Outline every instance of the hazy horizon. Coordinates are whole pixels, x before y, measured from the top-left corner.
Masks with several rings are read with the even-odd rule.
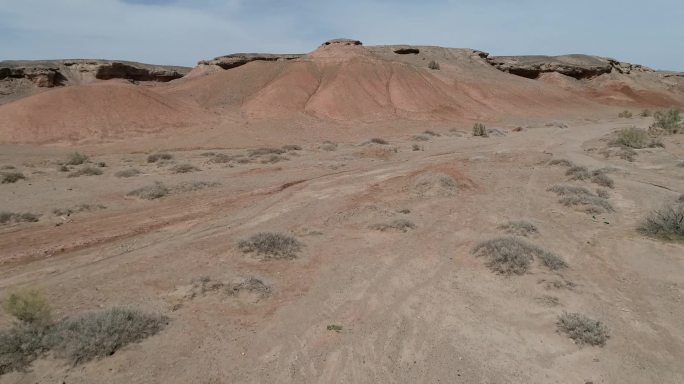
[[[5,38],[0,50],[0,60],[24,60],[80,58],[129,60],[157,64],[194,66],[197,61],[239,52],[308,53],[328,39],[342,37],[358,39],[367,45],[408,44],[480,49],[495,55],[542,55],[585,54],[609,57],[658,69],[684,71],[684,52],[675,48],[684,38],[681,22],[684,17],[684,3],[671,0],[656,0],[645,6],[629,1],[605,1],[601,3],[578,0],[569,8],[538,0],[522,0],[514,4],[502,0],[480,1],[427,0],[422,2],[377,0],[352,2],[295,0],[285,4],[272,0],[97,0],[65,0],[61,1],[33,0],[16,1],[0,0],[0,31]]]

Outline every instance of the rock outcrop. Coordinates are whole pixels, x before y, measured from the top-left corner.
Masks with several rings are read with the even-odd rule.
[[[487,57],[486,59],[491,65],[504,72],[527,78],[534,79],[538,78],[541,74],[554,72],[578,79],[585,79],[592,78],[615,71],[619,73],[628,74],[635,72],[652,72],[653,70],[643,66],[620,62],[614,59],[585,55],[567,55],[563,56],[501,56]]]
[[[306,55],[302,54],[274,54],[252,53],[238,53],[217,57],[211,60],[203,60],[198,63],[199,66],[217,66],[223,69],[230,69],[238,67],[254,61],[287,61],[297,59]]]
[[[322,44],[322,46],[338,45],[355,46],[360,46],[364,44],[361,41],[353,39],[341,38],[337,38],[339,39],[335,39],[329,40]]]

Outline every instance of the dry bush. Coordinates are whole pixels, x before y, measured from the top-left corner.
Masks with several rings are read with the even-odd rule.
[[[422,146],[417,144],[413,144],[412,146],[412,150],[415,151],[419,151],[423,150],[424,147]]]
[[[666,111],[658,111],[654,113],[654,122],[650,128],[657,130],[663,130],[667,133],[673,134],[678,132],[682,127],[681,110],[674,108]]]
[[[367,142],[363,144],[376,144],[383,145],[387,145],[390,143],[386,140],[381,138],[372,138]]]
[[[14,183],[20,180],[26,179],[26,177],[20,172],[2,172],[4,173],[0,173],[1,179],[1,183],[4,184]]]
[[[9,224],[27,222],[39,222],[39,216],[35,214],[29,213],[16,213],[4,211],[0,211],[0,224]]]
[[[639,231],[646,235],[671,240],[684,240],[684,203],[680,202],[672,202],[650,213],[645,220],[639,227]],[[680,200],[683,198],[680,195]]]
[[[119,178],[127,178],[136,176],[142,173],[141,172],[141,171],[137,169],[133,168],[129,168],[129,169],[122,170],[115,173],[115,176]]]
[[[641,117],[650,117],[652,114],[650,110],[648,109],[644,109],[640,114]]]
[[[302,149],[303,148],[299,145],[293,144],[295,145],[285,145],[281,148],[284,150],[287,151],[301,151]]]
[[[172,189],[174,193],[184,193],[197,191],[202,190],[208,188],[220,186],[221,184],[217,182],[197,181],[192,182],[183,182],[176,185]]]
[[[590,176],[589,172],[587,168],[582,166],[573,166],[567,170],[566,175],[572,177],[569,179],[574,180],[584,180],[589,178]]]
[[[613,179],[606,175],[605,173],[597,171],[593,171],[595,172],[592,172],[591,182],[607,188],[614,188],[614,183]]]
[[[248,151],[250,157],[256,157],[266,155],[279,155],[283,154],[287,151],[286,150],[281,148],[273,148],[263,147],[265,148],[260,148]]]
[[[22,290],[9,294],[5,299],[2,306],[5,312],[22,322],[28,324],[41,325],[45,325],[49,323],[51,318],[51,310],[46,298],[38,290]]]
[[[12,327],[4,330],[0,330],[0,375],[14,371],[25,371],[31,363],[47,350],[44,340],[45,340],[47,328],[41,326],[37,326],[24,324],[17,324]]]
[[[240,241],[238,244],[239,249],[244,253],[253,253],[266,259],[291,259],[296,258],[298,253],[302,250],[303,244],[293,237],[285,234],[279,233],[264,232],[253,235],[245,240]]]
[[[106,206],[100,204],[96,205],[84,204],[80,204],[71,208],[59,209],[54,209],[53,214],[60,216],[70,216],[71,214],[83,212],[89,212],[95,210],[106,209]]]
[[[584,208],[585,212],[590,213],[595,213],[610,212],[615,211],[607,199],[598,196],[594,194],[586,188],[567,185],[555,185],[548,189],[548,190],[561,196],[560,203],[566,206],[579,206]]]
[[[236,160],[236,156],[219,153],[218,154],[212,153],[211,158],[208,162],[219,164],[223,164],[231,162]]]
[[[83,164],[88,161],[88,157],[85,155],[78,152],[74,152],[74,153],[69,154],[66,161],[63,165],[79,165]]]
[[[412,138],[413,141],[429,141],[430,139],[430,137],[426,135],[414,135]]]
[[[261,159],[259,163],[266,164],[271,164],[276,163],[281,161],[285,161],[289,160],[287,157],[274,154],[273,154],[269,156]]]
[[[473,127],[473,136],[489,137],[488,136],[487,130],[484,124],[480,123],[475,123]]]
[[[534,258],[539,257],[542,263],[550,269],[555,270],[564,268],[568,265],[559,257],[537,246],[515,237],[502,237],[482,242],[473,249],[473,253],[477,256],[483,256],[488,258],[487,266],[495,272],[506,275],[510,275],[514,274],[521,275],[528,271]]]
[[[549,162],[549,165],[557,165],[567,167],[573,167],[574,165],[573,163],[568,160],[564,159],[554,159]]]
[[[368,228],[381,231],[395,231],[408,232],[408,231],[416,228],[416,225],[412,222],[408,220],[404,219],[398,219],[388,223],[384,223],[372,225]]]
[[[57,356],[66,358],[73,365],[112,355],[118,350],[126,345],[140,341],[161,331],[167,323],[167,319],[160,315],[147,313],[137,310],[122,308],[112,308],[105,310],[85,313],[80,315],[65,319],[55,325],[48,335],[47,343]]]
[[[246,292],[256,294],[262,298],[268,297],[271,293],[271,288],[267,285],[261,280],[257,278],[253,277],[248,277],[237,283],[234,283],[227,286],[225,292],[231,295],[236,295],[242,292]]]
[[[423,134],[430,136],[436,137],[440,137],[441,135],[438,133],[431,130],[426,130],[422,132],[424,133]]]
[[[527,221],[521,220],[514,220],[516,221],[511,221],[501,224],[497,228],[507,233],[512,235],[523,236],[529,236],[527,235],[538,233],[537,227],[533,224]]]
[[[159,161],[160,160],[169,160],[173,159],[173,155],[172,154],[161,152],[163,153],[159,153],[151,154],[147,157],[147,162],[150,163],[155,163]]]
[[[68,175],[67,177],[71,178],[83,176],[93,176],[102,175],[103,173],[102,169],[92,167],[90,166],[86,166],[82,168],[69,174]]]
[[[437,173],[430,172],[417,177],[412,187],[412,192],[415,196],[423,198],[426,197],[450,197],[455,195],[458,191],[458,184],[452,177],[446,174],[437,172]]]
[[[651,146],[654,142],[649,136],[645,130],[633,127],[629,128],[626,128],[619,131],[616,138],[611,144],[632,148],[637,149],[645,148]]]
[[[566,334],[580,346],[586,344],[594,346],[604,346],[609,337],[608,329],[602,322],[592,319],[580,313],[572,313],[564,312],[559,317],[557,322],[558,330]]]
[[[162,182],[157,182],[152,185],[139,188],[132,191],[127,194],[129,196],[134,196],[143,199],[148,200],[152,200],[161,198],[168,195],[170,191]]]
[[[620,118],[632,118],[633,116],[633,115],[630,111],[626,110],[623,111],[618,114],[619,119]]]
[[[603,189],[597,189],[596,191],[596,195],[601,198],[606,199],[608,199],[610,196],[609,192],[607,190]]]
[[[428,64],[428,68],[432,70],[440,70],[440,66],[439,63],[433,60],[431,60]]]
[[[179,164],[177,165],[176,165],[171,168],[171,172],[176,174],[183,173],[188,173],[193,172],[200,171],[200,169],[190,164]]]

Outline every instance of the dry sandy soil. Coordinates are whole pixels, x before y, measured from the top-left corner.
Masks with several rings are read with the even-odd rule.
[[[169,316],[168,325],[158,334],[102,358],[75,367],[47,353],[25,371],[0,375],[0,383],[607,383],[684,383],[684,244],[645,237],[635,229],[649,212],[684,193],[684,134],[663,136],[664,148],[640,149],[632,162],[604,152],[614,131],[630,126],[649,127],[650,116],[618,119],[614,106],[588,104],[574,99],[571,114],[541,104],[530,118],[506,112],[515,108],[514,97],[494,123],[489,121],[490,137],[472,137],[469,120],[394,120],[353,126],[340,122],[319,123],[322,132],[288,120],[250,120],[241,141],[227,142],[239,134],[225,129],[225,114],[216,130],[163,131],[152,139],[121,140],[120,130],[89,143],[84,132],[74,142],[37,139],[59,133],[45,130],[40,115],[28,133],[1,126],[7,144],[0,145],[0,166],[15,166],[27,179],[0,186],[0,210],[39,214],[39,222],[0,225],[0,297],[22,286],[44,291],[57,319],[90,310],[126,305]],[[539,228],[527,240],[564,258],[569,268],[552,272],[535,260],[527,274],[507,276],[494,273],[471,251],[478,243],[503,235],[499,224],[523,218]],[[548,188],[559,183],[598,189],[591,181],[570,181],[565,167],[548,163],[562,158],[592,170],[608,167],[615,183],[607,198],[615,211],[592,214],[562,204]],[[296,259],[263,260],[239,250],[238,242],[263,231],[289,233],[305,245]],[[577,345],[556,327],[562,311],[583,313],[606,324],[611,335],[604,347]],[[266,283],[268,291],[230,294],[221,289],[197,293],[192,281],[204,276],[227,285],[252,276]],[[103,171],[102,175],[67,177],[81,165],[60,172],[60,165],[74,149],[87,154],[91,165]],[[74,95],[79,86],[50,91],[0,107],[0,116],[13,116],[57,92]],[[154,103],[149,126],[176,115],[164,115],[165,108],[193,117],[198,104]],[[128,191],[162,181],[172,193],[154,201],[128,195]],[[266,108],[270,95],[262,91],[235,116]],[[378,231],[374,225],[405,219],[416,226],[406,231]],[[249,154],[251,148],[301,145],[278,156]],[[125,99],[129,85],[111,82],[107,87],[121,90],[106,96]],[[148,164],[147,155],[162,150],[173,155],[171,159]],[[88,204],[92,209],[66,216],[52,211]],[[221,95],[187,92],[207,106]],[[132,105],[161,91],[141,87]],[[335,114],[323,98],[308,107]],[[186,79],[162,91],[171,95],[192,82]],[[178,164],[193,164],[196,172],[173,173]],[[114,174],[133,167],[141,173],[124,179]],[[439,134],[416,141],[425,128]],[[0,327],[10,327],[12,319],[3,312]],[[374,136],[384,138],[389,144],[365,143]],[[447,176],[455,183],[442,185],[438,178]],[[212,76],[236,76],[230,70]],[[373,111],[386,118],[384,107]],[[93,95],[105,91],[93,85]],[[199,190],[199,182],[213,183]]]

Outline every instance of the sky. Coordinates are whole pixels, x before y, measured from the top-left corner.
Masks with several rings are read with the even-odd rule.
[[[157,64],[193,66],[200,60],[237,52],[308,53],[327,40],[342,37],[358,39],[367,45],[386,44],[411,44],[480,49],[494,55],[553,55],[581,53],[610,57],[659,69],[684,71],[684,0],[590,0],[561,1],[551,0],[369,0],[363,1],[345,0],[75,0],[0,0],[0,60],[82,58],[120,59]]]

